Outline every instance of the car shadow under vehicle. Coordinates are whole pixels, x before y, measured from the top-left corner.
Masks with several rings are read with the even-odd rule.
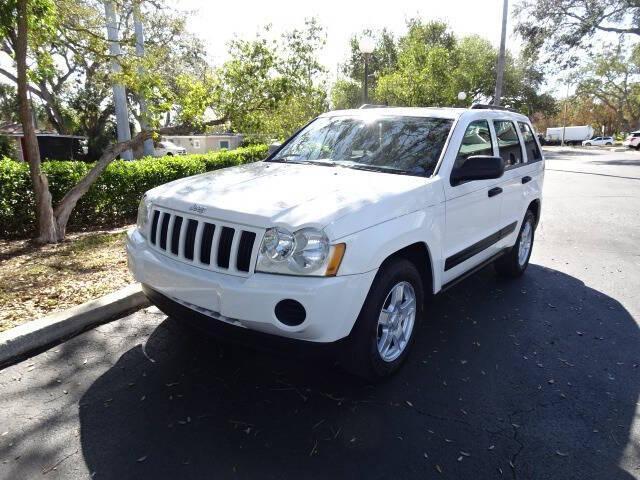
[[[633,478],[619,466],[628,456],[638,458],[637,447],[628,440],[638,398],[637,355],[640,337],[636,322],[620,303],[564,273],[532,264],[524,278],[510,282],[500,282],[488,268],[438,297],[428,307],[427,319],[420,327],[408,362],[395,377],[380,385],[370,385],[352,377],[325,358],[307,360],[218,343],[194,333],[173,319],[164,320],[143,345],[129,350],[87,390],[80,401],[80,431],[82,452],[89,471],[97,478],[430,478],[442,473],[443,478]]]

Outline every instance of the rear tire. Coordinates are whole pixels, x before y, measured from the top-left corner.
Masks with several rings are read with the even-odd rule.
[[[494,262],[494,266],[497,273],[501,276],[508,278],[516,278],[522,275],[528,266],[533,246],[536,220],[533,211],[529,210],[526,213],[520,229],[516,243],[507,253]]]
[[[346,369],[356,375],[371,381],[380,381],[394,374],[403,364],[414,341],[416,329],[423,315],[424,295],[421,277],[415,265],[407,259],[397,258],[382,265],[375,278],[350,336],[343,360]]]

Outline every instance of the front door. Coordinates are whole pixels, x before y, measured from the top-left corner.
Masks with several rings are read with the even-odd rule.
[[[501,186],[502,178],[497,179],[469,181],[456,185],[452,185],[450,179],[445,179],[446,223],[443,246],[444,261],[443,270],[443,285],[488,259],[498,252],[498,244],[503,235],[501,210],[503,198]],[[467,125],[454,165],[453,170],[460,165],[471,155],[497,155],[492,127],[487,120],[474,120]]]

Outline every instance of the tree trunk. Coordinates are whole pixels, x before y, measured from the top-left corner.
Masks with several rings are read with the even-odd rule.
[[[27,94],[28,90],[27,67],[26,62],[28,43],[28,37],[27,0],[17,0],[17,30],[16,59],[18,80],[17,85],[20,117],[22,125],[26,151],[23,153],[29,164],[31,178],[35,195],[38,235],[37,240],[42,243],[54,243],[58,241],[57,230],[53,212],[51,195],[49,190],[47,177],[41,170],[41,158],[30,105]]]

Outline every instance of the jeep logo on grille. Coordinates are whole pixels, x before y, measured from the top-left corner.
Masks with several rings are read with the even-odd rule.
[[[197,204],[193,204],[189,209],[191,211],[196,212],[200,214],[204,213],[206,211],[206,207]]]

